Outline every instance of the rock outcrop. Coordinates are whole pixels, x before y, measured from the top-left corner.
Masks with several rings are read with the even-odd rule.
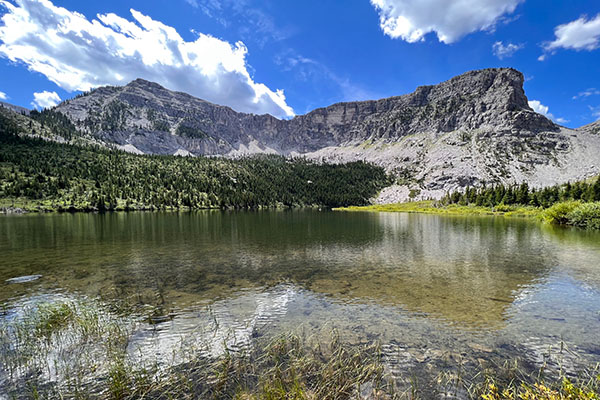
[[[587,133],[600,135],[600,120],[593,123],[584,126],[579,128],[578,131],[585,132]]]
[[[447,191],[470,185],[497,182],[528,182],[535,187],[588,177],[600,173],[600,137],[597,124],[569,131],[530,109],[523,87],[523,74],[513,69],[487,69],[468,72],[437,85],[419,87],[412,94],[372,101],[339,103],[287,120],[280,120],[268,115],[239,114],[230,108],[209,103],[186,94],[168,90],[155,83],[139,79],[123,87],[103,87],[59,105],[56,110],[64,114],[84,133],[128,151],[153,154],[236,156],[255,153],[276,153],[286,155],[300,155],[324,161],[340,161],[365,160],[381,165],[397,176],[398,184],[384,191],[378,200],[384,202],[407,200],[410,194],[412,198],[439,197]]]
[[[18,106],[8,103],[0,101],[0,108],[2,108],[13,111],[13,112],[25,115],[29,115],[30,112],[31,111],[23,107]]]

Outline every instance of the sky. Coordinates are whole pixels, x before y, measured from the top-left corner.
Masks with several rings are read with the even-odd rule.
[[[419,86],[435,84],[470,70],[494,67],[513,67],[524,73],[526,93],[532,108],[566,127],[578,127],[600,119],[600,0],[320,0],[287,1],[275,0],[0,0],[0,100],[29,108],[49,107],[95,87],[106,85],[124,85],[138,77],[153,81],[173,90],[183,91],[212,102],[229,106],[238,111],[260,114],[269,113],[279,118],[287,118],[338,102],[384,98],[409,93]]]

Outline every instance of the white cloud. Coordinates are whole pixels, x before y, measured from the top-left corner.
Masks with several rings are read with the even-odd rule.
[[[322,63],[314,59],[302,55],[291,49],[287,49],[275,57],[274,62],[290,75],[302,82],[313,85],[313,90],[321,91],[322,90],[328,93],[339,93],[341,97],[336,97],[336,101],[358,101],[370,99],[379,96],[357,85],[345,76],[341,76]]]
[[[8,98],[8,97],[5,93],[0,91],[0,100],[7,100]]]
[[[590,88],[583,91],[572,97],[573,100],[575,100],[579,98],[585,98],[596,95],[600,95],[600,90],[599,90],[595,88]]]
[[[591,106],[588,106],[588,107],[592,113],[592,116],[598,120],[600,120],[600,106],[595,107]]]
[[[564,118],[559,117],[555,119],[556,123],[557,121],[558,123],[563,125],[569,122],[570,121]]]
[[[476,31],[493,29],[495,25],[503,15],[512,13],[522,0],[370,0],[372,5],[378,10],[380,18],[380,26],[385,34],[393,38],[400,38],[410,43],[423,40],[425,35],[431,32],[435,32],[440,42],[448,44],[456,41],[468,34]]]
[[[548,53],[552,53],[559,49],[586,50],[591,51],[600,47],[600,13],[594,18],[588,20],[585,15],[576,20],[556,27],[554,31],[555,35],[555,40],[544,44],[543,47],[546,52],[537,59],[541,61],[546,59]]]
[[[543,115],[552,120],[560,124],[565,124],[569,122],[570,121],[560,117],[556,117],[551,113],[549,111],[549,107],[542,104],[540,101],[536,100],[532,100],[528,102],[529,106],[536,112]]]
[[[520,44],[507,43],[506,45],[501,41],[497,41],[492,45],[493,54],[500,59],[508,58],[513,56],[516,51],[523,49],[524,45]]]
[[[35,108],[41,108],[41,109],[54,107],[61,102],[61,98],[59,96],[56,92],[42,91],[44,92],[34,92],[34,99],[31,104]]]
[[[255,113],[268,113],[279,117],[291,116],[295,113],[287,104],[282,90],[273,91],[264,84],[255,82],[249,74],[246,62],[247,47],[241,42],[233,44],[199,32],[196,41],[187,42],[171,27],[131,9],[133,22],[112,13],[97,15],[97,19],[89,20],[81,14],[53,5],[50,0],[16,0],[16,6],[5,0],[0,0],[0,4],[8,10],[1,19],[4,25],[0,27],[0,54],[12,61],[24,63],[30,70],[41,73],[62,88],[71,91],[79,90],[84,91],[103,85],[122,85],[138,77],[157,82],[170,89],[184,91],[214,103],[227,105],[239,111]]]
[[[547,116],[549,111],[549,107],[542,104],[541,103],[540,101],[536,100],[532,100],[528,102],[530,107],[536,112],[543,115]]]

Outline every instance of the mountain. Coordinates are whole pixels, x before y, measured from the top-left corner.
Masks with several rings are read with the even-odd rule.
[[[487,126],[496,129],[518,129],[536,132],[558,130],[553,123],[530,109],[522,88],[523,78],[518,71],[507,69],[469,72],[438,85],[419,87],[413,94],[374,101],[338,103],[283,122],[269,115],[254,115],[238,113],[229,108],[212,104],[183,93],[169,91],[158,84],[139,79],[123,87],[103,87],[57,106],[57,110],[68,116],[79,129],[115,143],[132,145],[146,153],[172,154],[178,150],[187,150],[193,154],[229,155],[258,152],[276,152],[284,154],[313,152],[325,147],[361,143],[368,140],[396,141],[412,134],[449,132],[461,129],[472,130]]]
[[[584,126],[578,129],[580,131],[586,132],[592,134],[600,134],[600,120],[599,120],[595,122]]]
[[[497,182],[508,183],[525,181],[534,186],[544,186],[588,177],[600,173],[600,135],[593,125],[574,130],[559,126],[531,109],[523,89],[523,74],[513,69],[487,69],[468,72],[437,85],[419,87],[411,94],[372,101],[338,103],[285,121],[270,116],[239,113],[227,107],[216,105],[183,93],[170,91],[157,84],[140,79],[121,87],[102,87],[58,105],[53,111],[64,114],[80,133],[102,142],[113,144],[127,151],[151,154],[206,155],[236,156],[255,153],[275,153],[285,155],[303,155],[312,159],[339,162],[363,160],[382,166],[397,177],[397,184],[383,191],[377,201],[390,202],[415,198],[440,197],[447,191],[466,186]]]
[[[8,109],[9,110],[25,115],[29,115],[30,112],[31,111],[23,107],[4,102],[0,101],[0,108]]]

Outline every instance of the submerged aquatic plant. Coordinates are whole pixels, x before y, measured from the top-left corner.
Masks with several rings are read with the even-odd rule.
[[[150,362],[134,355],[135,349],[131,350],[132,336],[145,322],[111,313],[103,304],[88,300],[60,300],[28,308],[21,316],[3,324],[0,330],[0,392],[17,399],[58,399],[69,398],[118,400],[133,399],[208,399],[269,400],[372,399],[429,398],[432,392],[422,390],[415,376],[401,378],[406,382],[410,381],[409,387],[399,388],[399,378],[388,373],[380,346],[376,343],[361,346],[346,344],[334,330],[328,338],[307,337],[303,334],[286,333],[274,338],[256,337],[251,346],[233,349],[224,339],[223,353],[214,356],[203,346],[190,347],[183,344],[173,350],[173,359]],[[562,371],[552,379],[522,367],[517,361],[492,368],[464,371],[461,365],[438,379],[436,394],[445,393],[452,398],[495,400],[519,399],[523,400],[598,399],[600,383],[598,367],[576,378],[563,376]]]
[[[99,304],[88,300],[62,300],[43,302],[25,308],[9,321],[2,321],[0,328],[0,391],[7,391],[20,396],[27,393],[31,395],[38,393],[42,398],[55,397],[50,393],[79,392],[83,386],[93,382],[106,368],[107,360],[124,351],[130,331],[129,327],[125,320],[115,315],[108,314]]]
[[[359,348],[343,344],[337,335],[333,335],[330,342],[310,346],[299,335],[287,334],[271,340],[263,339],[250,348],[235,352],[226,346],[222,356],[212,357],[200,346],[186,355],[184,362],[178,364],[160,363],[145,363],[132,355],[127,345],[134,325],[115,315],[108,313],[102,305],[88,301],[63,300],[50,303],[41,303],[26,310],[22,316],[2,325],[0,340],[2,355],[0,370],[0,391],[17,398],[91,398],[108,399],[169,398],[184,399],[207,398],[286,399],[334,399],[349,398],[365,388],[374,392],[384,386],[384,371],[377,345]]]

